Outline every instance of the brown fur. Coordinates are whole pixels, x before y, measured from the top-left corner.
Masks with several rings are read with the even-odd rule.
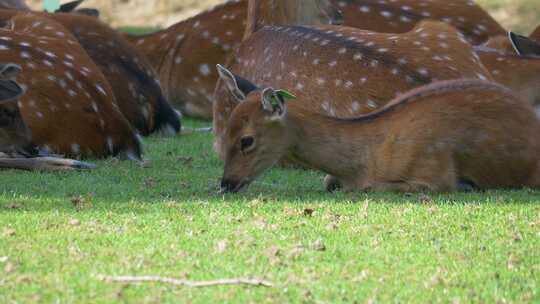
[[[517,55],[513,49],[509,52],[505,52],[498,50],[483,47],[475,49],[483,64],[490,72],[495,81],[513,90],[524,99],[528,101],[536,107],[540,107],[540,57],[530,57]]]
[[[530,105],[500,85],[480,80],[452,80],[438,82],[413,90],[398,97],[378,111],[352,119],[339,119],[308,111],[300,106],[301,100],[291,101],[289,106],[282,106],[283,115],[263,109],[261,102],[261,91],[254,91],[234,110],[229,120],[225,139],[226,153],[224,174],[222,184],[224,190],[237,191],[251,182],[285,155],[289,155],[303,163],[330,174],[330,180],[336,181],[346,190],[436,191],[456,191],[461,183],[468,183],[480,189],[533,187],[540,186],[539,164],[540,146],[538,139],[540,124]],[[246,152],[240,152],[240,141],[251,136],[255,144]]]
[[[77,14],[57,13],[53,14],[34,12],[33,15],[54,20],[67,28],[103,72],[112,87],[121,111],[132,125],[144,136],[162,128],[180,130],[180,121],[162,94],[160,86],[156,81],[155,73],[144,55],[137,50],[119,33],[93,17]],[[0,10],[0,20],[7,20],[19,12]],[[45,33],[54,36],[54,32]]]
[[[345,25],[378,32],[393,33],[404,33],[409,31],[423,20],[433,20],[445,22],[455,27],[464,34],[467,40],[475,45],[484,43],[491,37],[505,35],[505,30],[483,9],[469,0],[435,0],[431,1],[409,0],[386,1],[382,3],[377,0],[334,0],[344,13]]]
[[[0,29],[0,36],[8,37],[0,40],[0,45],[7,49],[0,51],[0,62],[12,62],[20,65],[23,70],[16,79],[26,90],[26,94],[19,99],[19,108],[26,124],[32,133],[32,141],[34,145],[47,152],[75,157],[102,157],[127,152],[134,158],[140,158],[141,150],[139,141],[133,129],[118,108],[112,89],[101,71],[65,27],[47,18],[41,18],[32,13],[16,15],[10,22],[10,29]]]
[[[248,0],[247,21],[246,30],[244,36],[244,40],[257,31],[266,25],[310,25],[333,24],[341,21],[341,14],[335,5],[329,0],[299,0],[295,1],[289,0],[285,1],[281,0]]]
[[[212,95],[217,79],[217,74],[214,68],[216,64],[224,62],[238,45],[244,32],[246,11],[247,4],[243,1],[230,1],[211,10],[200,14],[185,21],[180,22],[164,30],[141,36],[127,36],[131,43],[143,53],[144,53],[158,74],[163,91],[172,104],[180,109],[182,113],[188,116],[210,119],[212,118]]]
[[[367,113],[379,108],[401,93],[436,80],[463,78],[475,78],[490,79],[489,72],[485,69],[471,46],[463,39],[461,34],[452,27],[440,22],[422,22],[413,30],[404,34],[382,34],[345,27],[331,26],[306,27],[302,26],[284,27],[266,27],[253,35],[238,48],[233,61],[228,65],[231,71],[258,85],[279,87],[291,91],[299,97],[298,106],[321,114],[345,118]],[[220,81],[216,87],[214,107],[214,131],[216,136],[215,149],[223,157],[222,141],[228,119],[237,102]]]

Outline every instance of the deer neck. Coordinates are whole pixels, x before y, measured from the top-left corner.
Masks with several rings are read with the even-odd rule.
[[[362,173],[366,167],[373,148],[384,139],[384,128],[377,128],[378,122],[376,121],[361,123],[348,122],[315,114],[307,114],[290,111],[287,117],[287,127],[292,130],[293,138],[289,151],[293,158],[303,164],[343,179],[352,178]]]

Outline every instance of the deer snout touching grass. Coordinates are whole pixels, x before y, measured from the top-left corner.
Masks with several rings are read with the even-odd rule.
[[[488,81],[463,79],[436,82],[410,91],[394,99],[379,110],[353,118],[341,119],[306,110],[296,106],[293,96],[285,91],[268,88],[257,88],[248,93],[243,100],[233,111],[228,121],[225,139],[225,166],[221,186],[223,192],[236,192],[241,190],[285,156],[327,173],[326,184],[327,190],[342,189],[346,191],[358,191],[374,190],[412,192],[422,191],[443,192],[471,189],[538,187],[540,183],[539,165],[540,145],[538,138],[540,124],[530,104],[524,101],[502,86]]]

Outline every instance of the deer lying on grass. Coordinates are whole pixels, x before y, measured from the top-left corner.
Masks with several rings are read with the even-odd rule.
[[[119,107],[122,112],[128,120],[143,136],[159,130],[168,133],[177,133],[180,129],[180,119],[164,97],[151,66],[143,54],[139,52],[119,33],[101,22],[97,18],[76,14],[57,13],[52,14],[32,12],[34,13],[26,13],[36,17],[48,18],[62,24],[76,39],[83,46],[85,51],[101,69],[111,85]],[[0,19],[6,21],[20,13],[12,10],[0,10]],[[44,32],[50,37],[61,38],[56,31]],[[65,33],[60,31],[60,35]]]
[[[8,64],[0,64],[0,155],[21,155],[25,158],[0,157],[0,168],[24,169],[29,170],[55,170],[92,169],[93,165],[73,160],[50,157],[34,157],[37,151],[34,148],[31,141],[31,133],[24,122],[17,104],[18,99],[24,94],[23,90],[14,79],[16,75],[20,73],[21,67],[12,63]]]
[[[27,92],[19,98],[18,107],[25,123],[32,133],[32,144],[45,153],[61,154],[72,157],[103,157],[113,155],[123,155],[132,159],[140,159],[142,153],[138,136],[118,108],[113,91],[104,75],[70,33],[61,25],[47,18],[42,18],[29,14],[20,14],[9,20],[9,29],[0,29],[0,62],[11,62],[20,65],[24,70],[18,77],[18,82]],[[58,36],[54,38],[49,33],[54,33]]]
[[[413,29],[422,20],[433,20],[445,22],[453,26],[463,33],[468,41],[474,45],[486,42],[489,38],[501,35],[504,36],[506,32],[487,12],[470,0],[433,0],[429,1],[409,0],[380,1],[375,0],[334,0],[335,4],[340,7],[344,15],[344,25],[384,33],[404,33]]]
[[[212,93],[218,77],[213,68],[217,63],[224,62],[240,41],[245,28],[246,4],[242,1],[229,1],[197,16],[178,23],[164,30],[145,35],[130,35],[126,36],[134,46],[144,53],[159,76],[161,86],[166,97],[173,105],[178,107],[182,113],[189,116],[210,119],[212,115]]]
[[[177,106],[185,115],[207,119],[212,119],[212,112],[213,92],[218,76],[213,68],[216,64],[225,62],[240,42],[245,31],[246,22],[247,1],[230,1],[187,20],[178,23],[164,30],[144,35],[127,35],[128,39],[149,58],[154,68],[158,72],[161,85],[166,95],[173,105]],[[284,12],[283,6],[290,6],[295,12],[285,16],[280,15],[282,22],[294,23],[329,23],[326,16],[312,16],[304,10],[300,11],[295,5],[300,5],[306,1],[280,1],[265,1],[266,6],[271,5],[275,12]],[[313,2],[328,11],[333,8],[328,0],[317,0]]]
[[[214,116],[215,150],[223,157],[223,138],[230,113],[245,95],[242,89],[249,88],[248,81],[263,86],[280,87],[290,91],[299,97],[297,106],[321,114],[342,118],[353,117],[376,110],[401,93],[436,80],[463,78],[491,79],[489,73],[480,62],[471,45],[465,41],[461,33],[445,23],[426,21],[420,23],[410,32],[403,34],[384,34],[338,26],[288,26],[266,27],[251,35],[238,49],[229,65],[230,71],[220,67],[221,80],[217,85],[215,93]],[[245,79],[233,76],[235,74],[243,75]]]
[[[225,165],[221,188],[227,192],[237,192],[249,184],[284,156],[289,156],[304,164],[330,174],[325,180],[327,189],[400,191],[407,192],[426,191],[441,192],[472,188],[477,189],[535,187],[540,186],[540,143],[538,139],[540,124],[531,106],[500,85],[482,80],[450,80],[433,83],[402,94],[377,111],[347,119],[333,117],[305,109],[299,100],[287,103],[290,93],[270,88],[260,88],[249,82],[252,89],[235,109],[228,120],[225,138]]]

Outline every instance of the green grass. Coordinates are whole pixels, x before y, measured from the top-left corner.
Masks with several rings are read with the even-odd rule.
[[[222,164],[212,151],[210,133],[170,139],[156,137],[144,140],[149,161],[147,166],[111,160],[99,161],[96,171],[54,174],[4,171],[0,176],[0,303],[100,303],[123,302],[131,303],[296,302],[365,302],[371,299],[380,302],[540,302],[540,193],[531,191],[498,191],[479,193],[421,196],[383,193],[371,194],[328,194],[322,191],[322,173],[302,170],[274,169],[244,192],[236,195],[217,195],[217,182],[222,172]],[[237,277],[257,277],[273,281],[275,287],[222,286],[196,289],[154,284],[127,285],[99,281],[98,275],[144,275],[149,274],[203,280]],[[202,126],[201,122],[187,121],[188,126]]]

